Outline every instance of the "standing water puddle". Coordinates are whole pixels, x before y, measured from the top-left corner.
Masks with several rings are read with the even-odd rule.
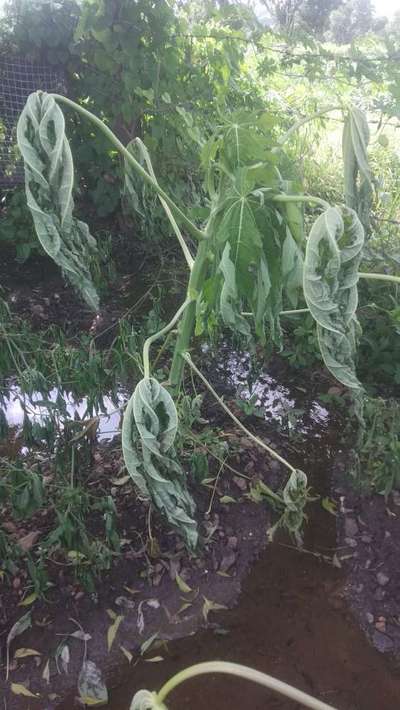
[[[137,664],[123,665],[121,656],[120,681],[109,682],[109,710],[129,710],[133,693],[142,688],[156,690],[169,678],[184,668],[201,661],[222,660],[245,664],[272,675],[320,698],[338,710],[394,710],[400,707],[400,678],[390,669],[386,659],[371,647],[346,606],[342,591],[345,581],[345,571],[323,561],[323,556],[331,558],[336,549],[336,518],[323,510],[320,499],[308,506],[309,522],[306,527],[303,553],[295,548],[290,540],[281,537],[267,547],[245,581],[237,608],[211,615],[210,627],[194,636],[173,642],[149,655],[162,660],[150,663],[141,658]],[[214,372],[218,390],[234,392],[261,409],[259,436],[264,437],[271,425],[280,428],[283,440],[287,440],[290,461],[305,470],[315,491],[321,496],[330,496],[329,475],[341,454],[341,431],[334,419],[303,386],[303,381],[285,386],[268,372],[255,376],[252,384],[249,361],[246,356],[230,352],[222,355]],[[170,696],[168,706],[177,710],[236,710],[295,710],[298,705],[248,682],[225,676],[207,676],[186,682]],[[119,427],[120,414],[115,403],[104,397],[105,414],[100,411],[99,438],[111,438]],[[24,414],[19,391],[13,388],[4,400],[10,425],[21,426]],[[29,416],[39,421],[48,414],[38,393],[25,403]],[[65,402],[69,416],[87,417],[87,401],[76,402],[67,395]],[[58,397],[54,389],[48,398],[54,403]],[[68,701],[59,707],[70,710],[73,702]]]
[[[111,440],[119,431],[122,407],[127,397],[120,392],[114,400],[107,396],[102,397],[102,407],[88,408],[88,402],[87,397],[77,401],[70,392],[61,392],[55,388],[45,395],[36,391],[30,396],[22,394],[20,388],[14,385],[9,388],[7,395],[2,395],[2,408],[9,428],[21,430],[26,415],[31,423],[44,425],[51,415],[51,410],[55,414],[62,429],[65,419],[78,420],[83,420],[94,416],[98,417],[97,437],[99,441]],[[64,412],[56,406],[60,402]]]

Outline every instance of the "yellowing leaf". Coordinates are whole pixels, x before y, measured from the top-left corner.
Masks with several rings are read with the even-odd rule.
[[[116,617],[112,625],[108,628],[107,635],[107,640],[108,652],[110,652],[120,625],[122,621],[124,618],[124,616],[116,616]]]
[[[158,637],[158,632],[156,632],[143,642],[140,648],[140,651],[141,655],[144,655]]]
[[[108,702],[108,692],[102,677],[101,672],[94,662],[87,660],[83,662],[83,663],[78,680],[78,690],[81,698],[84,704],[89,706],[104,705]]]
[[[9,661],[10,645],[13,640],[31,626],[31,613],[32,612],[28,611],[13,625],[8,634],[6,644],[7,644],[6,665],[6,680],[8,680],[9,672]]]
[[[127,650],[124,646],[120,645],[119,647],[122,652],[127,659],[130,664],[133,659],[133,654]]]
[[[16,650],[14,654],[14,658],[23,658],[31,656],[39,656],[42,654],[41,653],[33,649],[27,648],[21,648]]]
[[[332,515],[337,516],[337,505],[335,501],[327,497],[324,497],[321,502],[322,507],[328,512]]]
[[[204,602],[202,611],[205,621],[209,620],[208,619],[208,615],[210,611],[214,611],[223,610],[227,608],[227,607],[221,604],[220,604],[208,599],[204,596],[203,595]]]
[[[35,593],[31,593],[31,594],[24,598],[18,605],[24,607],[29,606],[34,603],[37,599],[39,594]]]
[[[191,593],[193,591],[191,587],[182,579],[178,573],[176,573],[175,578],[177,585],[181,592],[185,594]]]
[[[22,695],[22,696],[35,698],[40,697],[40,695],[36,695],[34,694],[24,686],[25,685],[15,683],[11,683],[11,690],[13,694],[18,695]]]
[[[50,662],[48,659],[43,670],[42,675],[43,680],[45,680],[48,685],[50,682]]]

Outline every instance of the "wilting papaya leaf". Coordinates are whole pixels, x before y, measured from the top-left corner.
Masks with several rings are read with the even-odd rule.
[[[90,235],[88,226],[73,216],[74,203],[72,195],[74,175],[73,161],[69,144],[65,134],[65,123],[63,113],[52,96],[41,91],[37,91],[29,96],[17,124],[17,141],[25,164],[25,186],[28,206],[32,215],[37,235],[42,246],[49,255],[61,268],[72,284],[82,295],[91,308],[98,310],[99,299],[94,285],[90,268],[97,260],[96,240]]]
[[[82,665],[78,680],[78,689],[80,697],[85,706],[102,706],[108,703],[108,693],[107,688],[102,678],[102,675],[100,670],[95,663],[89,660],[85,660]]]
[[[357,107],[351,106],[345,119],[342,140],[343,163],[346,205],[356,211],[365,229],[369,230],[373,187],[373,178],[369,163],[367,150],[369,141],[369,128],[365,114]]]
[[[178,528],[190,549],[194,549],[198,541],[197,523],[194,518],[195,505],[186,485],[185,474],[174,456],[173,446],[178,426],[178,419],[175,405],[168,391],[153,378],[143,378],[137,385],[125,411],[122,429],[122,449],[127,470],[135,484],[143,495],[150,498],[158,509],[164,513],[171,524]]]
[[[364,229],[354,210],[347,208],[332,207],[319,216],[312,228],[307,243],[304,270],[304,295],[309,309],[317,324],[318,338],[322,356],[327,367],[334,376],[347,387],[358,390],[363,389],[356,376],[354,360],[357,338],[361,330],[356,317],[356,310],[358,302],[358,271],[364,240]]]
[[[249,324],[241,314],[241,305],[237,290],[236,283],[235,267],[230,257],[231,246],[227,241],[223,251],[219,268],[223,276],[223,283],[220,295],[220,313],[225,324],[247,337],[250,335],[250,328]]]
[[[293,238],[291,231],[288,228],[282,248],[282,274],[284,282],[284,288],[289,301],[293,308],[297,307],[299,294],[303,284],[303,255],[297,243]]]

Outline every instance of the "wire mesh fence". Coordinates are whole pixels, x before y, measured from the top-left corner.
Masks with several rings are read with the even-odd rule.
[[[24,169],[16,146],[16,126],[19,115],[23,108],[29,94],[39,89],[49,92],[65,93],[65,82],[64,73],[59,69],[48,65],[31,63],[19,58],[13,57],[11,61],[0,58],[0,189],[11,188],[24,181]]]

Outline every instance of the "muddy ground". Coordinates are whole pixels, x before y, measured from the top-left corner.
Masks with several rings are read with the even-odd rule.
[[[2,652],[1,692],[6,710],[72,708],[76,702],[77,678],[85,651],[85,642],[71,635],[81,627],[87,639],[87,657],[99,666],[108,685],[112,710],[128,709],[131,696],[139,687],[156,688],[177,670],[192,662],[220,658],[245,663],[277,676],[344,710],[391,710],[400,704],[400,686],[396,666],[400,651],[400,571],[397,558],[400,547],[400,509],[397,495],[386,502],[381,496],[363,497],[349,482],[349,434],[344,416],[318,398],[332,391],[334,384],[322,371],[293,373],[281,359],[267,362],[252,384],[262,416],[248,416],[245,424],[308,474],[314,490],[321,497],[310,506],[303,549],[296,548],[293,541],[280,535],[268,546],[267,531],[277,516],[267,504],[249,501],[250,487],[260,478],[274,488],[287,476],[283,468],[248,444],[208,401],[206,415],[214,426],[236,441],[237,453],[228,461],[244,477],[225,470],[218,483],[209,514],[211,488],[197,487],[195,493],[204,542],[198,557],[189,559],[176,535],[168,531],[156,515],[151,519],[155,546],[137,532],[147,529],[148,506],[136,497],[129,483],[116,488],[119,524],[127,544],[94,594],[88,594],[74,580],[70,569],[52,567],[54,586],[45,602],[37,600],[32,607],[32,627],[11,643],[10,680],[5,681],[5,641],[12,624],[27,610],[18,606],[24,595],[24,579],[10,587],[0,584],[0,609]],[[97,327],[84,308],[76,321],[76,301],[65,293],[58,274],[51,271],[51,292],[27,276],[23,286],[15,286],[15,273],[4,281],[12,309],[41,327],[53,322],[62,323],[69,334]],[[193,681],[175,695],[175,707],[231,707],[233,696],[238,707],[266,707],[266,693],[241,682],[214,678],[210,681]],[[224,347],[217,352],[203,352],[201,364],[227,399],[239,390],[247,398],[248,357]],[[98,446],[93,481],[109,493],[121,470],[119,439]],[[101,326],[114,323],[127,302],[122,290],[102,315]],[[15,532],[18,537],[39,529],[44,534],[47,520],[32,519]],[[109,612],[122,618],[110,651],[107,646],[107,633],[112,623]],[[24,684],[36,698],[18,697],[10,691],[10,682]],[[67,639],[70,662],[56,657],[58,645]],[[14,660],[16,650],[34,648],[40,655]],[[285,709],[294,705],[271,696],[267,707]],[[323,498],[335,499],[338,507],[330,512],[320,504]],[[154,641],[144,654],[142,644],[155,635]],[[177,584],[176,573],[191,590]],[[191,636],[199,627],[207,627],[207,631]],[[335,390],[335,396],[345,398],[345,392]],[[229,612],[215,607],[235,607]],[[390,666],[383,654],[391,656]]]

